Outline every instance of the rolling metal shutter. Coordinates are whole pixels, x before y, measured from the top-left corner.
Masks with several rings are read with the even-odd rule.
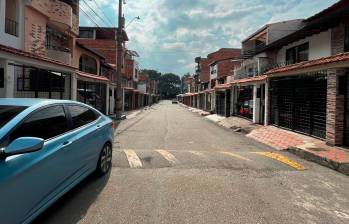
[[[271,81],[271,118],[271,123],[288,129],[314,136],[322,138],[325,138],[326,134],[326,110],[327,84],[326,75],[318,74],[310,76],[310,75],[299,77],[294,77],[275,79]]]

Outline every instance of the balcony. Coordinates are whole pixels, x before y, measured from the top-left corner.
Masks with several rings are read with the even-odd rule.
[[[5,20],[5,33],[18,37],[18,22],[15,21],[11,19],[7,18]]]
[[[257,54],[261,51],[266,47],[266,44],[264,43],[260,43],[256,45],[255,44],[254,48],[250,49],[243,49],[242,55],[243,59],[246,59],[251,58]]]
[[[72,28],[73,26],[73,10],[72,6],[66,3],[59,0],[31,0],[26,4],[29,6],[45,15],[47,17],[48,17],[51,24],[54,25],[62,30],[67,30]]]
[[[62,62],[66,64],[71,65],[72,61],[71,60],[71,53],[68,51],[64,51],[53,49],[48,49],[46,50],[47,54],[47,58],[48,57],[55,60]]]

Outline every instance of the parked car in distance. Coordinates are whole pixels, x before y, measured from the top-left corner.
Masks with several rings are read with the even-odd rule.
[[[172,104],[178,104],[178,102],[175,98],[173,101],[172,99]]]
[[[93,172],[103,175],[109,172],[111,168],[113,135],[113,125],[112,120],[93,108],[84,104],[72,101],[29,99],[0,99],[0,204],[0,223],[29,223],[59,198]]]

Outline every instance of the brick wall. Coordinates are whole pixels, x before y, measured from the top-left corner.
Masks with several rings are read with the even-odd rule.
[[[332,29],[331,38],[331,51],[332,55],[335,55],[339,53],[343,53],[344,51],[344,44],[345,30],[345,26],[343,23]]]
[[[117,48],[117,42],[114,40],[102,40],[84,39],[82,38],[78,41],[82,44],[96,51],[105,57],[107,62],[111,64],[116,64]]]
[[[343,75],[347,72],[343,69],[329,69],[327,77],[327,108],[326,131],[326,142],[330,145],[343,145],[344,123],[344,102],[345,98],[344,95],[338,95],[338,76]]]
[[[25,11],[25,50],[32,53],[37,54],[41,56],[46,56],[46,48],[45,44],[46,34],[46,20],[45,16],[41,14],[30,8],[26,8]]]
[[[209,63],[208,59],[204,58],[201,58],[200,63],[201,70],[200,74],[200,78],[199,76],[201,82],[205,83],[210,81],[210,70]]]

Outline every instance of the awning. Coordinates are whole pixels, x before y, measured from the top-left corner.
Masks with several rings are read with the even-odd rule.
[[[234,80],[230,83],[233,85],[236,84],[240,84],[253,83],[263,81],[267,79],[267,75],[260,75],[262,76],[257,76],[253,77],[240,79]]]
[[[0,56],[1,58],[5,58],[12,61],[30,66],[36,67],[49,70],[53,70],[61,72],[72,72],[77,69],[77,68],[68,64],[46,57],[42,56],[18,49],[7,46],[1,45],[0,43]]]
[[[227,84],[218,84],[213,88],[216,90],[223,90],[230,89],[231,88],[231,84],[229,83],[225,83]]]
[[[331,56],[313,60],[311,60],[299,63],[289,65],[272,69],[266,72],[265,75],[271,76],[272,75],[299,71],[303,70],[308,69],[308,70],[312,68],[316,69],[318,68],[322,69],[326,67],[326,65],[331,65],[331,67],[334,67],[334,65],[338,64],[339,68],[340,66],[344,66],[339,63],[349,63],[349,52],[345,53],[343,53]]]
[[[109,79],[103,76],[99,76],[88,73],[87,73],[80,71],[76,71],[76,73],[79,77],[80,78],[84,79],[86,81],[101,82],[108,83],[109,81]]]

